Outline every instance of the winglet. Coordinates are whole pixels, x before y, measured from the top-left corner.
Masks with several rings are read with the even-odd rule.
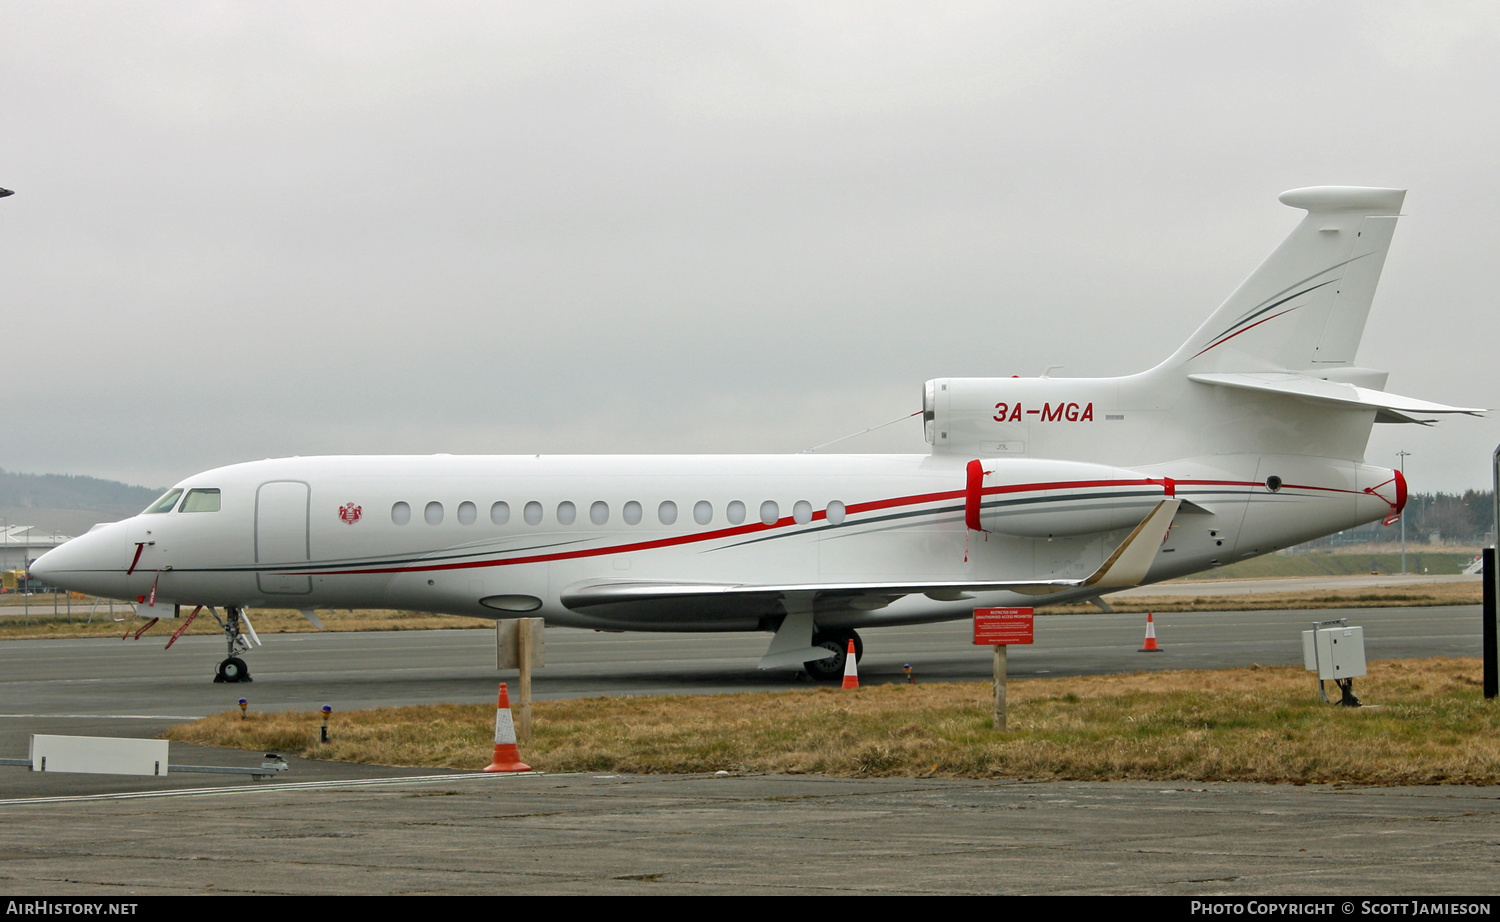
[[[1120,588],[1137,586],[1145,577],[1156,556],[1181,503],[1178,498],[1163,499],[1134,530],[1097,571],[1082,582],[1082,586],[1105,588]]]

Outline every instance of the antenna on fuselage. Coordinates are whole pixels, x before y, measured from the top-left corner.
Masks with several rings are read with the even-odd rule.
[[[890,421],[839,438],[831,441],[802,450],[797,453],[811,453],[828,446],[893,424],[912,417],[922,415],[923,411],[919,410],[914,413],[898,417]]]

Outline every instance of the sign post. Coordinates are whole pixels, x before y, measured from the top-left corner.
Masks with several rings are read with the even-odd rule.
[[[1006,697],[1007,646],[1013,644],[1033,644],[1033,608],[976,608],[974,612],[974,645],[991,645],[993,649],[994,695],[993,728],[1005,731],[1007,706]]]
[[[497,621],[497,669],[519,669],[519,676],[515,720],[517,740],[530,740],[532,727],[531,716],[531,673],[533,668],[541,668],[544,664],[544,620],[540,618],[523,618]]]
[[[1500,626],[1497,622],[1497,600],[1500,596],[1500,563],[1496,562],[1500,554],[1500,518],[1495,518],[1495,547],[1482,550],[1484,562],[1483,577],[1485,583],[1482,612],[1483,624],[1482,628],[1483,692],[1485,699],[1493,701],[1500,693]],[[1500,490],[1500,445],[1492,453],[1492,470],[1495,488]],[[1500,516],[1500,492],[1494,494],[1493,510],[1496,516]]]

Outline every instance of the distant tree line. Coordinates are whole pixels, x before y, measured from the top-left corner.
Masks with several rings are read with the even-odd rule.
[[[1441,493],[1410,493],[1403,515],[1408,542],[1418,541],[1424,543],[1433,541],[1478,544],[1491,542],[1494,526],[1493,491],[1467,490],[1461,494]],[[1401,535],[1401,524],[1382,526],[1378,521],[1310,543],[1315,546],[1388,542],[1398,542]]]
[[[41,508],[103,510],[125,509],[140,511],[164,491],[92,477],[70,475],[13,473],[0,468],[0,506],[16,508]]]

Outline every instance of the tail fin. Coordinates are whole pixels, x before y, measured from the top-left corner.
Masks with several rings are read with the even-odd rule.
[[[1240,372],[1285,372],[1309,374],[1353,363],[1406,190],[1326,186],[1291,190],[1279,196],[1282,203],[1307,210],[1307,215],[1285,240],[1164,365],[1178,367],[1191,373]]]
[[[1207,455],[1302,455],[1360,461],[1374,422],[1428,423],[1441,414],[1485,412],[1404,397],[1384,391],[1386,372],[1353,365],[1405,191],[1355,187],[1312,187],[1285,192],[1279,200],[1308,213],[1288,237],[1168,360],[1142,373],[1118,378],[953,378],[928,381],[924,399],[927,437],[938,453],[965,453],[977,458],[1012,456],[1093,462],[1129,467]]]

